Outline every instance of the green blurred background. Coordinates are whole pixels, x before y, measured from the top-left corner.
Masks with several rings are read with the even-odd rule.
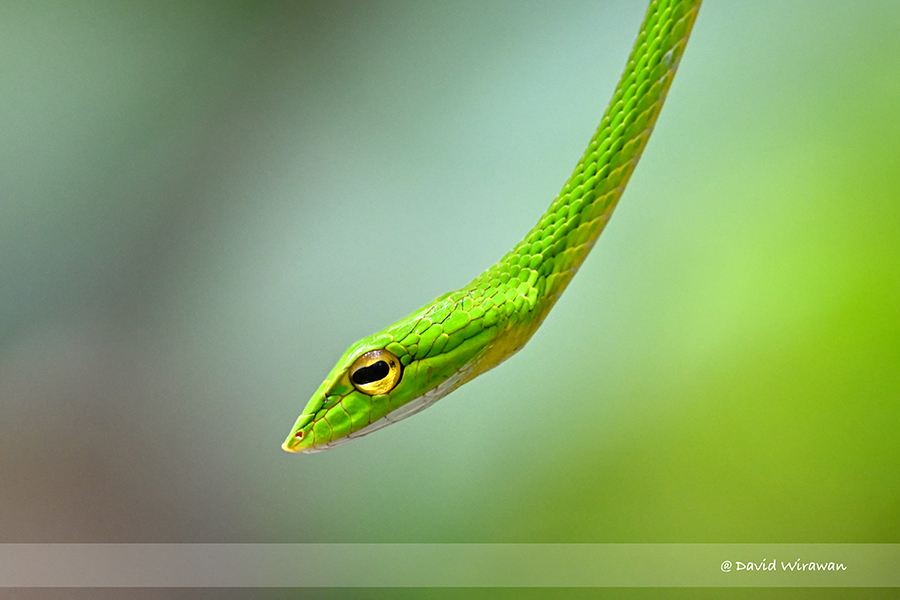
[[[562,299],[525,351],[418,416],[338,449],[315,455],[288,455],[279,446],[312,392],[348,345],[469,280],[500,257],[535,223],[570,173],[600,119],[643,17],[644,2],[127,3],[86,1],[4,5],[0,12],[0,472],[0,542],[900,542],[900,118],[900,5],[894,2],[707,2],[653,137],[609,228]]]

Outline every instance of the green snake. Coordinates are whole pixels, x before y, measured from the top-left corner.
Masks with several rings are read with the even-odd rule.
[[[541,324],[587,256],[610,217],[649,138],[685,48],[700,5],[700,0],[652,0],[626,67],[597,130],[569,180],[533,229],[504,257],[464,287],[444,295],[378,333],[358,341],[345,352],[303,410],[282,447],[285,451],[310,453],[328,449],[394,423],[423,410],[463,384],[494,367],[521,349]]]

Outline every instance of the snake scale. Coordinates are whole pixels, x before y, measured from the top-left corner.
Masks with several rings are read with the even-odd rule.
[[[501,363],[522,348],[544,320],[596,242],[613,211],[647,143],[685,48],[700,5],[699,0],[652,0],[624,72],[598,128],[568,181],[532,230],[501,259],[461,289],[447,293],[385,329],[352,345],[342,356],[301,413],[282,447],[287,451],[312,453],[328,449],[396,422],[422,410],[465,383]]]

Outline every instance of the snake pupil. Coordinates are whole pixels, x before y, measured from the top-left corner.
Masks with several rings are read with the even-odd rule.
[[[381,380],[389,374],[390,369],[387,363],[382,360],[365,367],[360,368],[352,374],[352,381],[357,385],[363,385]]]

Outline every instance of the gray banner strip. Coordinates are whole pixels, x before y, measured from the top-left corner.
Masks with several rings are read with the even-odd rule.
[[[900,587],[900,544],[0,544],[0,587],[620,587],[730,587],[753,586],[780,587]]]

